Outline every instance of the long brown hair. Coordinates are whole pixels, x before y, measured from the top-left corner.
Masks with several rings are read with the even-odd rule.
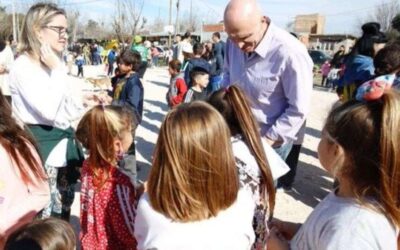
[[[221,89],[213,93],[209,98],[208,102],[218,110],[222,114],[229,126],[233,136],[238,134],[242,135],[245,143],[254,157],[260,169],[261,175],[261,192],[264,197],[268,196],[269,210],[271,216],[273,214],[275,203],[275,190],[272,175],[262,143],[258,125],[252,113],[247,97],[241,89],[237,85],[233,85],[226,89]]]
[[[88,159],[90,167],[95,175],[94,184],[99,188],[104,184],[109,174],[109,167],[117,165],[117,153],[114,148],[114,140],[117,138],[122,138],[122,133],[136,128],[136,123],[132,114],[127,108],[116,106],[102,106],[100,105],[93,108],[86,113],[78,124],[76,134],[77,139],[81,142],[84,147],[89,150],[89,157]]]
[[[37,179],[45,179],[47,178],[44,173],[42,164],[39,158],[38,148],[32,136],[17,124],[16,120],[12,116],[12,111],[8,102],[0,90],[0,143],[5,150],[7,151],[19,172],[20,172],[22,180],[26,183],[36,184],[32,178],[32,174]],[[32,152],[32,147],[36,150],[36,154]],[[24,161],[26,164],[22,165]]]
[[[194,102],[189,104],[183,104],[169,112],[161,126],[157,143],[155,148],[153,162],[148,181],[148,192],[151,204],[155,210],[176,221],[185,222],[203,220],[217,215],[219,211],[223,210],[231,206],[237,197],[239,185],[230,139],[229,130],[222,116],[208,104],[203,102]]]
[[[400,94],[396,91],[388,91],[379,100],[364,102],[360,102],[355,100],[347,102],[331,111],[327,119],[325,130],[334,141],[342,147],[345,153],[345,160],[343,165],[336,171],[339,176],[349,179],[353,186],[353,190],[356,197],[359,202],[369,206],[373,205],[368,202],[369,197],[374,198],[380,205],[374,207],[379,210],[396,226],[400,228],[400,194],[399,192],[400,174]]]

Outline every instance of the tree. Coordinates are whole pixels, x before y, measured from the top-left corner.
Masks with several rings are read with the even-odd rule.
[[[144,4],[144,0],[117,0],[115,7],[116,7],[115,12],[114,18],[112,22],[112,26],[117,37],[119,41],[123,42],[127,42],[129,39],[129,35],[133,36],[138,33],[141,29],[143,29],[148,20],[144,17],[142,17],[142,12]]]
[[[160,16],[158,17],[154,20],[152,27],[151,25],[151,31],[154,32],[162,32],[164,30],[164,26],[167,24],[165,22]]]
[[[70,36],[70,40],[72,41],[76,41],[77,34],[79,23],[80,12],[77,10],[73,11],[72,10],[69,14],[68,12],[68,26],[71,31]]]
[[[382,2],[381,4],[377,5],[374,12],[371,17],[371,19],[379,23],[380,23],[382,31],[387,32],[391,31],[392,27],[392,21],[400,11],[400,5],[398,1],[399,0],[392,0],[389,2]]]

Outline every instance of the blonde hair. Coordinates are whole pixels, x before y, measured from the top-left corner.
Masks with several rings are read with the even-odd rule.
[[[26,52],[30,54],[35,57],[39,57],[40,52],[41,42],[39,41],[37,32],[49,24],[55,16],[60,15],[66,16],[65,11],[54,4],[50,3],[37,3],[30,8],[24,19],[20,37],[20,41],[18,45],[18,51],[21,53]]]
[[[148,181],[148,192],[151,204],[155,210],[176,221],[185,222],[203,220],[217,215],[219,211],[223,210],[231,206],[236,199],[239,187],[238,177],[231,145],[229,130],[222,116],[208,104],[203,102],[194,102],[189,104],[182,104],[168,113],[161,127],[154,154],[154,158]]]
[[[98,187],[102,186],[108,177],[108,167],[117,165],[117,159],[115,150],[113,144],[116,138],[122,139],[122,133],[130,130],[136,128],[137,121],[135,122],[134,117],[128,109],[116,106],[108,106],[104,107],[100,105],[93,108],[86,113],[78,124],[76,134],[77,139],[81,142],[83,146],[89,150],[89,156],[88,160],[91,167],[97,177],[95,185]]]
[[[55,249],[70,250],[74,250],[76,247],[76,239],[75,234],[70,224],[60,219],[52,218],[47,219],[34,221],[22,227],[10,235],[8,238],[4,249],[7,250],[30,249],[34,249],[51,250]]]

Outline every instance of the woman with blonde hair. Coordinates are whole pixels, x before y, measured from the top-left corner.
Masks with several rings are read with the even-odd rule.
[[[252,220],[254,208],[250,192],[240,189],[235,162],[230,141],[229,130],[223,118],[216,110],[206,103],[202,102],[195,102],[188,104],[182,104],[168,113],[161,127],[155,150],[153,163],[147,185],[147,192],[141,198],[139,202],[135,224],[135,235],[139,249],[250,249],[254,240],[254,233],[252,227]]]
[[[15,62],[9,74],[13,113],[28,126],[38,143],[40,153],[44,163],[46,171],[49,177],[51,196],[51,203],[44,211],[43,216],[46,217],[51,215],[68,220],[70,215],[70,210],[74,197],[74,185],[79,177],[79,172],[74,169],[82,164],[83,155],[74,138],[74,133],[70,123],[80,117],[84,110],[82,103],[76,102],[69,91],[67,71],[62,62],[61,55],[67,44],[68,33],[66,16],[65,11],[50,3],[37,3],[31,7],[25,17],[21,33],[19,48],[20,55]]]

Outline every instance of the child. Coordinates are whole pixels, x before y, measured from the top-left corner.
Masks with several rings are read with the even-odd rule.
[[[47,180],[47,176],[43,168],[42,162],[38,153],[36,144],[31,136],[19,126],[12,116],[11,108],[8,102],[0,90],[0,219],[0,249],[2,249],[5,240],[10,233],[22,225],[31,221],[41,210],[47,206],[50,201],[50,197],[49,184]]]
[[[325,61],[321,66],[321,70],[322,78],[321,85],[323,88],[327,79],[327,77],[331,69],[331,65],[330,65],[329,61]]]
[[[133,234],[134,230],[135,210],[135,189],[128,176],[122,173],[117,167],[117,163],[129,148],[133,140],[131,132],[136,127],[132,127],[132,114],[122,107],[110,106],[96,106],[86,113],[78,125],[76,134],[78,139],[82,142],[83,146],[89,150],[89,158],[83,163],[81,181],[82,185],[81,190],[81,210],[80,215],[81,229],[80,238],[82,245],[82,249],[136,249],[136,241]]]
[[[396,41],[388,45],[378,52],[374,60],[375,74],[376,76],[389,75],[391,74],[396,75],[393,85],[394,88],[399,89],[400,87],[400,79],[397,74],[400,72],[400,42]]]
[[[114,105],[127,107],[134,113],[135,122],[140,123],[142,119],[144,95],[144,91],[142,83],[137,72],[137,70],[141,62],[141,58],[139,52],[134,51],[127,49],[122,51],[118,59],[118,67],[122,76],[116,85],[114,93],[114,97],[112,103]],[[136,183],[137,174],[137,170],[135,152],[135,144],[132,143],[127,155],[121,162],[121,167],[132,173],[130,176],[133,182]],[[132,128],[136,128],[138,124],[132,124]],[[132,130],[132,136],[134,137],[135,130]]]
[[[193,58],[190,58],[186,66],[184,71],[185,81],[187,85],[188,89],[189,88],[193,85],[192,80],[191,74],[194,69],[197,68],[203,68],[209,74],[211,70],[211,66],[202,56],[204,52],[204,46],[200,43],[195,43],[193,46]]]
[[[83,68],[83,66],[85,63],[83,56],[81,52],[80,51],[77,57],[76,56],[75,64],[77,65],[78,69],[77,77],[84,77]]]
[[[192,87],[187,91],[183,103],[187,103],[198,100],[206,100],[207,98],[207,94],[206,87],[208,86],[209,80],[209,72],[205,70],[206,69],[199,67],[197,67],[192,69],[191,74],[192,83]]]
[[[187,87],[185,82],[183,73],[180,73],[181,63],[179,60],[176,59],[169,62],[169,72],[171,76],[169,89],[166,97],[167,99],[168,106],[171,108],[181,103],[182,103],[184,97],[187,91]]]
[[[288,171],[288,167],[280,157],[268,144],[262,141],[257,123],[252,114],[247,98],[241,89],[237,85],[233,85],[226,89],[221,89],[213,93],[207,101],[222,114],[228,124],[230,129],[232,146],[236,161],[236,165],[239,170],[240,182],[241,186],[250,189],[253,195],[253,199],[256,206],[254,213],[253,226],[256,237],[253,249],[265,249],[268,232],[266,226],[269,215],[272,216],[275,203],[275,190],[273,181]]]
[[[189,104],[181,104],[169,112],[161,126],[147,185],[147,192],[141,198],[139,202],[135,224],[135,235],[138,242],[138,249],[206,249],[211,250],[222,249],[237,250],[250,248],[254,240],[254,233],[252,227],[252,222],[254,207],[250,191],[239,188],[239,182],[230,140],[229,130],[222,116],[206,102],[194,102]]]
[[[277,237],[276,230],[280,230],[287,239],[291,239],[290,245],[291,249],[397,249],[398,230],[400,225],[399,160],[400,122],[398,108],[400,104],[400,95],[397,91],[374,92],[378,89],[371,89],[363,95],[357,94],[356,100],[349,101],[332,110],[327,119],[318,148],[319,158],[323,167],[330,173],[338,179],[339,186],[317,206],[302,226],[288,222],[276,221],[268,245],[269,249],[289,249],[289,244]]]
[[[52,250],[58,249],[61,250],[76,250],[76,241],[74,232],[70,224],[62,220],[54,218],[49,218],[42,220],[37,220],[22,227],[12,234],[8,239],[5,246],[4,250]]]

